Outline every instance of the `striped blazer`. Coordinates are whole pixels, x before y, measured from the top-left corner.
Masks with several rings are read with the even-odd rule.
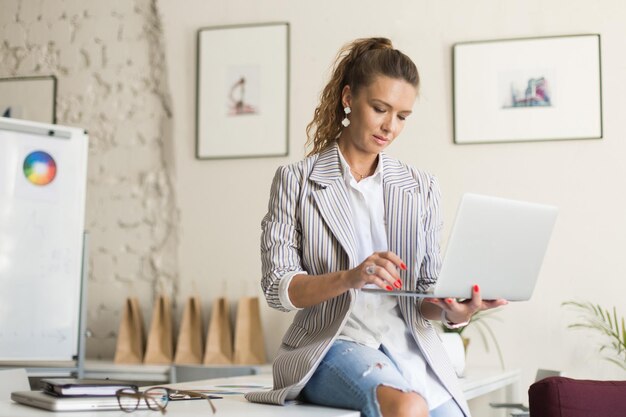
[[[337,144],[302,161],[278,168],[272,184],[268,212],[262,222],[261,252],[262,256],[262,287],[268,303],[271,307],[284,310],[278,298],[280,278],[289,272],[304,270],[315,275],[357,267],[355,236],[348,193],[342,174]],[[439,241],[442,227],[442,220],[439,206],[440,196],[438,183],[433,176],[417,170],[381,153],[383,160],[383,184],[385,219],[389,250],[397,254],[407,265],[407,271],[399,271],[405,289],[424,289],[435,283],[441,264]],[[248,393],[245,398],[254,402],[282,404],[297,397],[346,322],[357,292],[353,289],[341,295],[311,307],[299,310],[283,338],[273,366],[274,389],[270,391]],[[437,334],[430,322],[420,315],[421,298],[399,297],[398,302],[404,319],[430,366],[467,416],[469,412],[456,376]]]

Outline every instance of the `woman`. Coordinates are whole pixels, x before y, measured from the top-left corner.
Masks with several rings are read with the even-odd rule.
[[[472,299],[461,302],[451,299],[426,301],[409,297],[390,297],[360,292],[364,286],[380,287],[392,294],[394,289],[425,289],[435,283],[441,264],[439,240],[442,226],[439,188],[435,177],[403,164],[382,152],[400,134],[415,102],[419,81],[417,69],[408,57],[394,49],[387,38],[358,39],[341,50],[331,80],[324,89],[313,120],[307,129],[312,150],[306,160],[278,169],[272,185],[268,214],[263,218],[261,246],[263,271],[262,285],[269,305],[283,311],[299,310],[284,337],[274,365],[274,391],[249,393],[248,400],[280,404],[296,398],[318,404],[360,410],[363,416],[470,416],[455,374],[430,321],[443,319],[449,327],[465,326],[475,311],[505,304],[504,300],[482,301],[479,287],[474,286]]]

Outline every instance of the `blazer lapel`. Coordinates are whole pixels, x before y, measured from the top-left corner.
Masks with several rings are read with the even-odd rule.
[[[354,228],[347,189],[342,174],[338,152],[336,144],[321,152],[314,166],[309,179],[318,184],[320,188],[312,190],[312,195],[316,203],[322,218],[347,254],[350,260],[351,268],[356,266],[356,241]]]
[[[416,252],[421,231],[420,220],[422,213],[418,198],[419,185],[407,169],[397,161],[390,158],[385,154],[381,153],[383,160],[383,186],[384,202],[387,236],[389,250],[397,254],[408,267],[407,271],[400,271],[404,289],[416,289],[418,272],[415,268]]]

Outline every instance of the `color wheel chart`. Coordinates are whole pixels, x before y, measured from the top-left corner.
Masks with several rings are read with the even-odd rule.
[[[28,154],[23,163],[23,172],[27,179],[32,183],[39,186],[44,186],[52,182],[56,176],[57,168],[55,160],[49,153],[42,151],[35,151]]]

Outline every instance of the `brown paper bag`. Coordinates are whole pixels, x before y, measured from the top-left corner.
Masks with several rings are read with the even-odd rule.
[[[203,330],[201,312],[201,303],[198,297],[189,297],[184,310],[176,346],[176,352],[174,360],[175,364],[201,364],[203,357]]]
[[[257,297],[246,297],[240,299],[238,305],[235,331],[234,364],[262,364],[266,363],[265,347],[263,333],[261,325],[259,302]]]
[[[149,364],[171,364],[173,357],[173,341],[172,330],[171,307],[169,297],[161,294],[157,299],[153,308],[152,319],[149,332],[145,356],[144,357],[144,363]]]
[[[144,339],[143,320],[138,299],[133,297],[126,300],[119,328],[114,359],[114,363],[134,364],[142,362],[144,349]]]
[[[233,350],[231,324],[230,319],[228,303],[225,298],[218,298],[213,302],[212,312],[209,327],[207,333],[206,349],[203,361],[204,364],[231,364],[233,357]]]

